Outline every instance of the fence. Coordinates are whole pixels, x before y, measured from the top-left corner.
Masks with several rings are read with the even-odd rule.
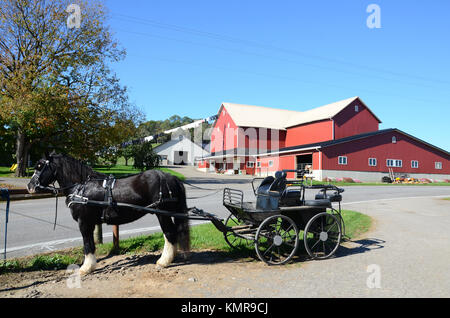
[[[0,189],[0,195],[1,199],[5,199],[6,201],[6,206],[5,225],[5,229],[4,248],[4,259],[6,259],[6,255],[7,239],[7,229],[9,213],[10,199],[10,194],[8,189],[2,189],[4,188]]]

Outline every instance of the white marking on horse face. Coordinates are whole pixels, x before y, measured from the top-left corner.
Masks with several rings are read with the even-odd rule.
[[[165,242],[162,254],[160,258],[157,262],[157,265],[161,267],[166,267],[172,262],[175,257],[176,253],[177,250],[175,245],[171,244],[167,239],[165,235],[164,236]]]
[[[90,254],[85,255],[85,258],[83,264],[80,269],[80,273],[83,275],[89,274],[95,270],[97,262],[96,263],[96,258],[94,254],[90,253]]]
[[[30,186],[31,181],[37,182],[36,181],[36,171],[35,171],[32,176],[29,183],[27,185],[27,189],[29,193],[35,193],[36,191],[35,187],[30,188],[29,186]]]

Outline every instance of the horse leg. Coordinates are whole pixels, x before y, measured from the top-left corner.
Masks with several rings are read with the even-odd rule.
[[[94,233],[95,224],[90,222],[85,221],[80,218],[78,221],[80,230],[83,238],[83,245],[85,258],[83,264],[80,269],[80,274],[85,275],[90,273],[94,271],[96,267],[95,246],[94,238],[93,231]]]
[[[189,219],[180,218],[176,218],[175,221],[175,225],[177,232],[177,238],[178,246],[180,250],[180,255],[184,258],[182,259],[186,260],[189,258],[190,254],[190,232]]]
[[[160,267],[166,267],[172,262],[176,255],[177,250],[176,246],[177,240],[177,232],[174,223],[170,217],[164,216],[158,216],[159,222],[164,234],[165,243],[161,257],[158,259],[157,264]]]

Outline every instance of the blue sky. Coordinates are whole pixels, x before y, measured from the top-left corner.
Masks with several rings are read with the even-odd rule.
[[[377,1],[316,1],[214,0],[202,1],[106,0],[105,4],[111,13],[109,22],[117,40],[127,51],[126,60],[111,65],[124,85],[128,86],[130,98],[146,115],[147,120],[165,119],[175,114],[195,118],[203,118],[217,113],[222,102],[249,104],[302,111],[354,96],[359,96],[382,121],[380,128],[397,128],[449,151],[450,147],[450,40],[450,1]],[[366,21],[371,13],[366,12],[367,5],[374,3],[381,8],[381,28],[368,29]]]

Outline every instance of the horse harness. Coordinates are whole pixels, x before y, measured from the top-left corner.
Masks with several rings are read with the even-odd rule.
[[[85,189],[88,183],[92,181],[103,181],[102,186],[104,189],[104,196],[105,208],[103,208],[101,218],[101,223],[112,224],[113,220],[119,218],[117,202],[113,196],[113,191],[116,181],[116,179],[112,174],[104,179],[91,179],[89,176],[88,179],[85,183],[76,185],[74,192],[67,197],[68,200],[67,205],[70,209],[72,203],[75,201],[80,201],[88,202],[90,199],[84,196]],[[169,198],[164,198],[162,189],[163,185],[161,178],[159,183],[160,187],[159,196],[158,200],[146,206],[146,208],[159,208],[160,205],[164,203],[175,202],[179,199],[172,197],[172,192],[169,187],[165,179],[165,185],[168,191]]]

